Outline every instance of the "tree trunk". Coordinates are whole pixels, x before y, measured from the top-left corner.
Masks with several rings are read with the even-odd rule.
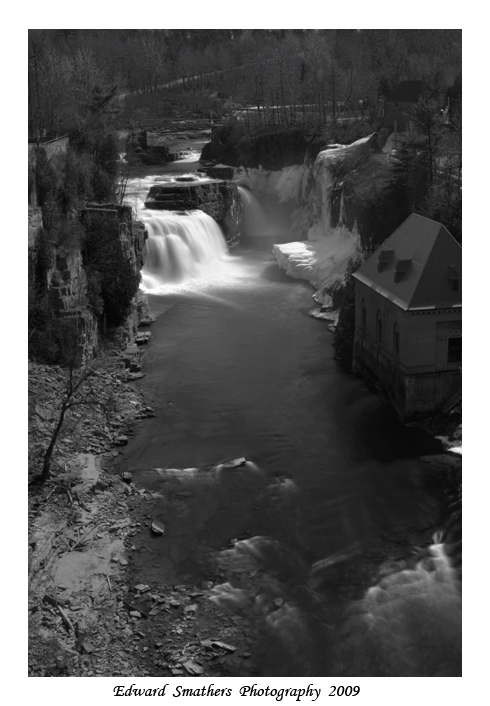
[[[43,483],[49,479],[50,475],[50,470],[52,455],[59,435],[63,426],[65,415],[68,407],[66,402],[63,402],[60,413],[60,416],[49,445],[44,456],[43,469],[40,480]]]

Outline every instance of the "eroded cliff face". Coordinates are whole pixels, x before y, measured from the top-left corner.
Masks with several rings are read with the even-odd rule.
[[[49,295],[50,306],[63,323],[63,327],[77,342],[77,361],[81,362],[96,355],[99,349],[102,337],[107,334],[106,319],[102,303],[99,309],[94,305],[92,273],[82,242],[76,245],[53,247],[45,260],[49,263],[42,274],[43,286]],[[145,248],[146,232],[143,224],[133,220],[131,208],[112,204],[95,204],[87,207],[78,215],[86,228],[96,220],[103,219],[104,226],[113,237],[109,239],[112,254],[117,250],[119,255],[118,260],[114,262],[114,268],[123,261],[138,279],[143,263]],[[122,323],[111,330],[111,342],[113,346],[122,348],[135,339],[140,320],[148,316],[141,295],[138,290],[132,298],[128,314]],[[104,288],[103,274],[99,274],[98,286]],[[36,241],[31,249],[33,260],[36,256]],[[106,272],[110,272],[111,263],[108,257]],[[41,238],[43,233],[38,229],[36,237]],[[105,253],[101,252],[102,259]]]

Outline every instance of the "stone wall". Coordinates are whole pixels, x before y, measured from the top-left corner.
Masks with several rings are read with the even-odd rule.
[[[55,154],[64,153],[67,151],[69,144],[69,140],[68,135],[55,139],[39,143],[39,147],[45,150],[48,160],[52,158]],[[28,154],[29,164],[35,164],[36,160],[36,152],[38,147],[37,143],[28,143]]]
[[[402,370],[396,360],[380,347],[363,337],[355,335],[354,346],[352,372],[360,375],[380,393],[393,404],[402,422],[416,421],[433,412],[461,387],[461,370],[446,370],[418,373]]]

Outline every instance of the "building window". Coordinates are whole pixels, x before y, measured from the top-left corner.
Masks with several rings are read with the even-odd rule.
[[[397,323],[395,323],[393,329],[393,349],[394,355],[398,356],[399,355],[400,347],[400,341],[399,328]]]
[[[448,268],[448,274],[449,284],[452,291],[459,291],[459,286],[460,276],[455,267],[450,265]]]
[[[448,339],[448,363],[460,363],[462,360],[462,337],[453,337]]]
[[[366,309],[364,300],[362,300],[361,317],[361,326],[362,330],[366,330]]]
[[[382,338],[382,325],[381,314],[379,310],[378,309],[376,316],[376,342],[381,342]]]

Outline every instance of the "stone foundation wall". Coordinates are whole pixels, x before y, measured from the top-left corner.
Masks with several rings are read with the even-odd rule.
[[[382,350],[371,344],[363,338],[356,336],[354,342],[352,373],[360,375],[369,383],[383,396],[393,404],[402,422],[409,422],[416,421],[433,412],[454,393],[461,387],[461,371],[457,370],[427,372],[414,374],[409,372],[404,372],[389,356],[384,354]]]

